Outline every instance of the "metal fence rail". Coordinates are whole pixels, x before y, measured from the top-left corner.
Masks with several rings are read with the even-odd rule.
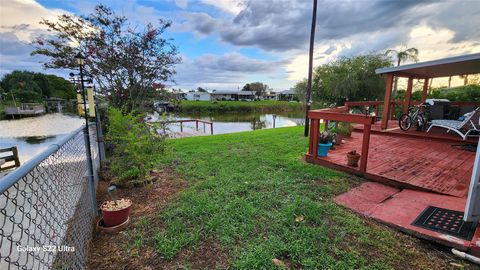
[[[93,228],[92,222],[95,215],[96,207],[93,193],[96,181],[92,182],[87,176],[88,172],[85,143],[85,128],[83,127],[73,132],[11,173],[0,179],[0,269],[85,269],[87,247]],[[95,172],[99,165],[97,144],[92,143],[92,156]],[[93,143],[95,140],[95,130],[93,126],[89,133]]]

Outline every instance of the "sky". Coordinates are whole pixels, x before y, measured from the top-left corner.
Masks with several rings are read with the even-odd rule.
[[[140,25],[150,22],[155,23],[161,18],[172,22],[172,26],[166,33],[166,37],[173,38],[183,62],[176,66],[177,73],[168,86],[187,90],[201,87],[211,90],[240,90],[245,83],[258,81],[266,83],[275,91],[288,89],[308,74],[308,54],[313,0],[125,0],[121,1],[43,0],[0,0],[0,76],[15,70],[25,70],[50,73],[67,78],[69,70],[44,70],[41,62],[46,60],[40,56],[29,56],[33,48],[30,43],[40,35],[48,34],[45,27],[38,23],[43,18],[54,20],[58,15],[66,13],[84,15],[91,13],[96,4],[101,3],[111,7],[116,13],[126,16],[132,23]],[[314,66],[330,62],[343,56],[354,56],[374,52],[413,47],[419,49],[420,62],[464,54],[480,53],[480,0],[444,0],[432,1],[410,0],[318,0],[314,58]]]

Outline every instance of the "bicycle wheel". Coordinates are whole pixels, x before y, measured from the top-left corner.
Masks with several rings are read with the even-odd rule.
[[[407,114],[403,114],[399,119],[399,126],[401,130],[405,131],[409,130],[412,125],[412,121],[410,116]]]
[[[416,118],[416,125],[417,131],[422,131],[424,130],[426,126],[426,122],[425,118],[422,114],[418,114]]]

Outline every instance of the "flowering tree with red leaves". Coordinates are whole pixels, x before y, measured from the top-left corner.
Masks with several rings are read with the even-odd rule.
[[[84,68],[86,73],[94,77],[95,81],[98,85],[100,94],[108,100],[112,106],[119,108],[125,112],[129,112],[142,108],[156,97],[157,92],[154,85],[163,85],[170,80],[175,73],[174,66],[181,61],[176,48],[169,39],[162,37],[171,23],[160,19],[158,25],[148,24],[141,27],[131,27],[126,18],[115,14],[109,7],[98,5],[93,13],[87,16],[61,15],[56,21],[42,20],[41,23],[47,26],[52,35],[37,39],[34,44],[35,50],[31,53],[47,56],[50,60],[43,65],[47,68],[63,68],[76,69],[75,56],[79,51],[87,57]]]

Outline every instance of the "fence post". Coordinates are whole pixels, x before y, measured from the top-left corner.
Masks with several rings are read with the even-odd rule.
[[[92,204],[94,212],[95,217],[96,216],[98,215],[96,197],[96,192],[94,176],[94,172],[91,153],[90,144],[90,140],[88,127],[87,125],[84,129],[84,136],[86,153],[87,167],[87,176],[90,187],[90,190],[92,194],[91,198],[92,200]]]
[[[96,121],[97,139],[97,143],[98,145],[100,162],[105,160],[106,159],[106,155],[105,150],[103,138],[103,132],[101,124],[101,119],[99,111],[97,106],[95,106],[96,114]]]

